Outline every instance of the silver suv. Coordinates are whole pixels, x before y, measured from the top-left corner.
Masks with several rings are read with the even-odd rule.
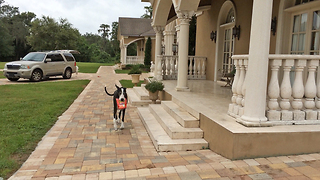
[[[11,81],[16,81],[20,78],[30,79],[30,81],[39,81],[50,76],[62,76],[66,79],[71,79],[72,73],[76,72],[76,62],[74,56],[71,54],[78,54],[78,51],[70,50],[56,50],[58,51],[42,52],[31,52],[19,61],[15,61],[11,62],[5,64],[3,71],[4,75]]]

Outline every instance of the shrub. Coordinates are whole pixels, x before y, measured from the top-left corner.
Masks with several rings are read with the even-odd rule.
[[[157,91],[162,91],[164,88],[164,86],[162,82],[158,81],[152,81],[146,85],[145,88],[149,91],[153,93],[155,93]]]

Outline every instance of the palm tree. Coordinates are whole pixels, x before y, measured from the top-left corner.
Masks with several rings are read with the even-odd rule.
[[[100,35],[104,38],[109,38],[109,36],[110,26],[107,24],[101,24],[100,26],[100,30],[99,28],[98,33],[103,33]]]

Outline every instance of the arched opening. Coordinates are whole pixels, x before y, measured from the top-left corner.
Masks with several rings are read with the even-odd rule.
[[[222,6],[220,10],[217,25],[218,29],[217,30],[217,39],[215,68],[215,81],[220,80],[223,74],[226,74],[232,72],[234,68],[233,62],[231,58],[231,57],[234,53],[234,49],[235,41],[232,31],[236,23],[236,10],[233,3],[230,1],[226,1]]]

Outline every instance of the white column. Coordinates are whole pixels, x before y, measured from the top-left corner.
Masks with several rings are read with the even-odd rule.
[[[155,66],[154,77],[158,80],[162,80],[162,72],[161,59],[158,58],[159,55],[161,55],[161,49],[163,33],[164,27],[162,26],[155,26],[153,27],[156,34],[156,41],[155,46],[156,44],[155,51]]]
[[[123,62],[125,64],[127,64],[127,45],[124,45],[123,52],[123,59],[124,57]]]
[[[268,61],[270,41],[270,34],[271,22],[272,8],[273,0],[253,0],[253,6],[252,21],[250,39],[249,60],[246,85],[246,96],[245,101],[244,114],[241,118],[246,121],[256,122],[267,121],[265,114],[266,106],[267,77],[268,69]]]
[[[189,91],[189,88],[187,87],[188,75],[188,55],[189,35],[189,22],[191,18],[194,13],[193,11],[178,11],[177,13],[178,19],[180,22],[179,26],[180,26],[179,42],[178,49],[179,56],[178,63],[178,72],[177,85],[176,90],[179,91]]]

